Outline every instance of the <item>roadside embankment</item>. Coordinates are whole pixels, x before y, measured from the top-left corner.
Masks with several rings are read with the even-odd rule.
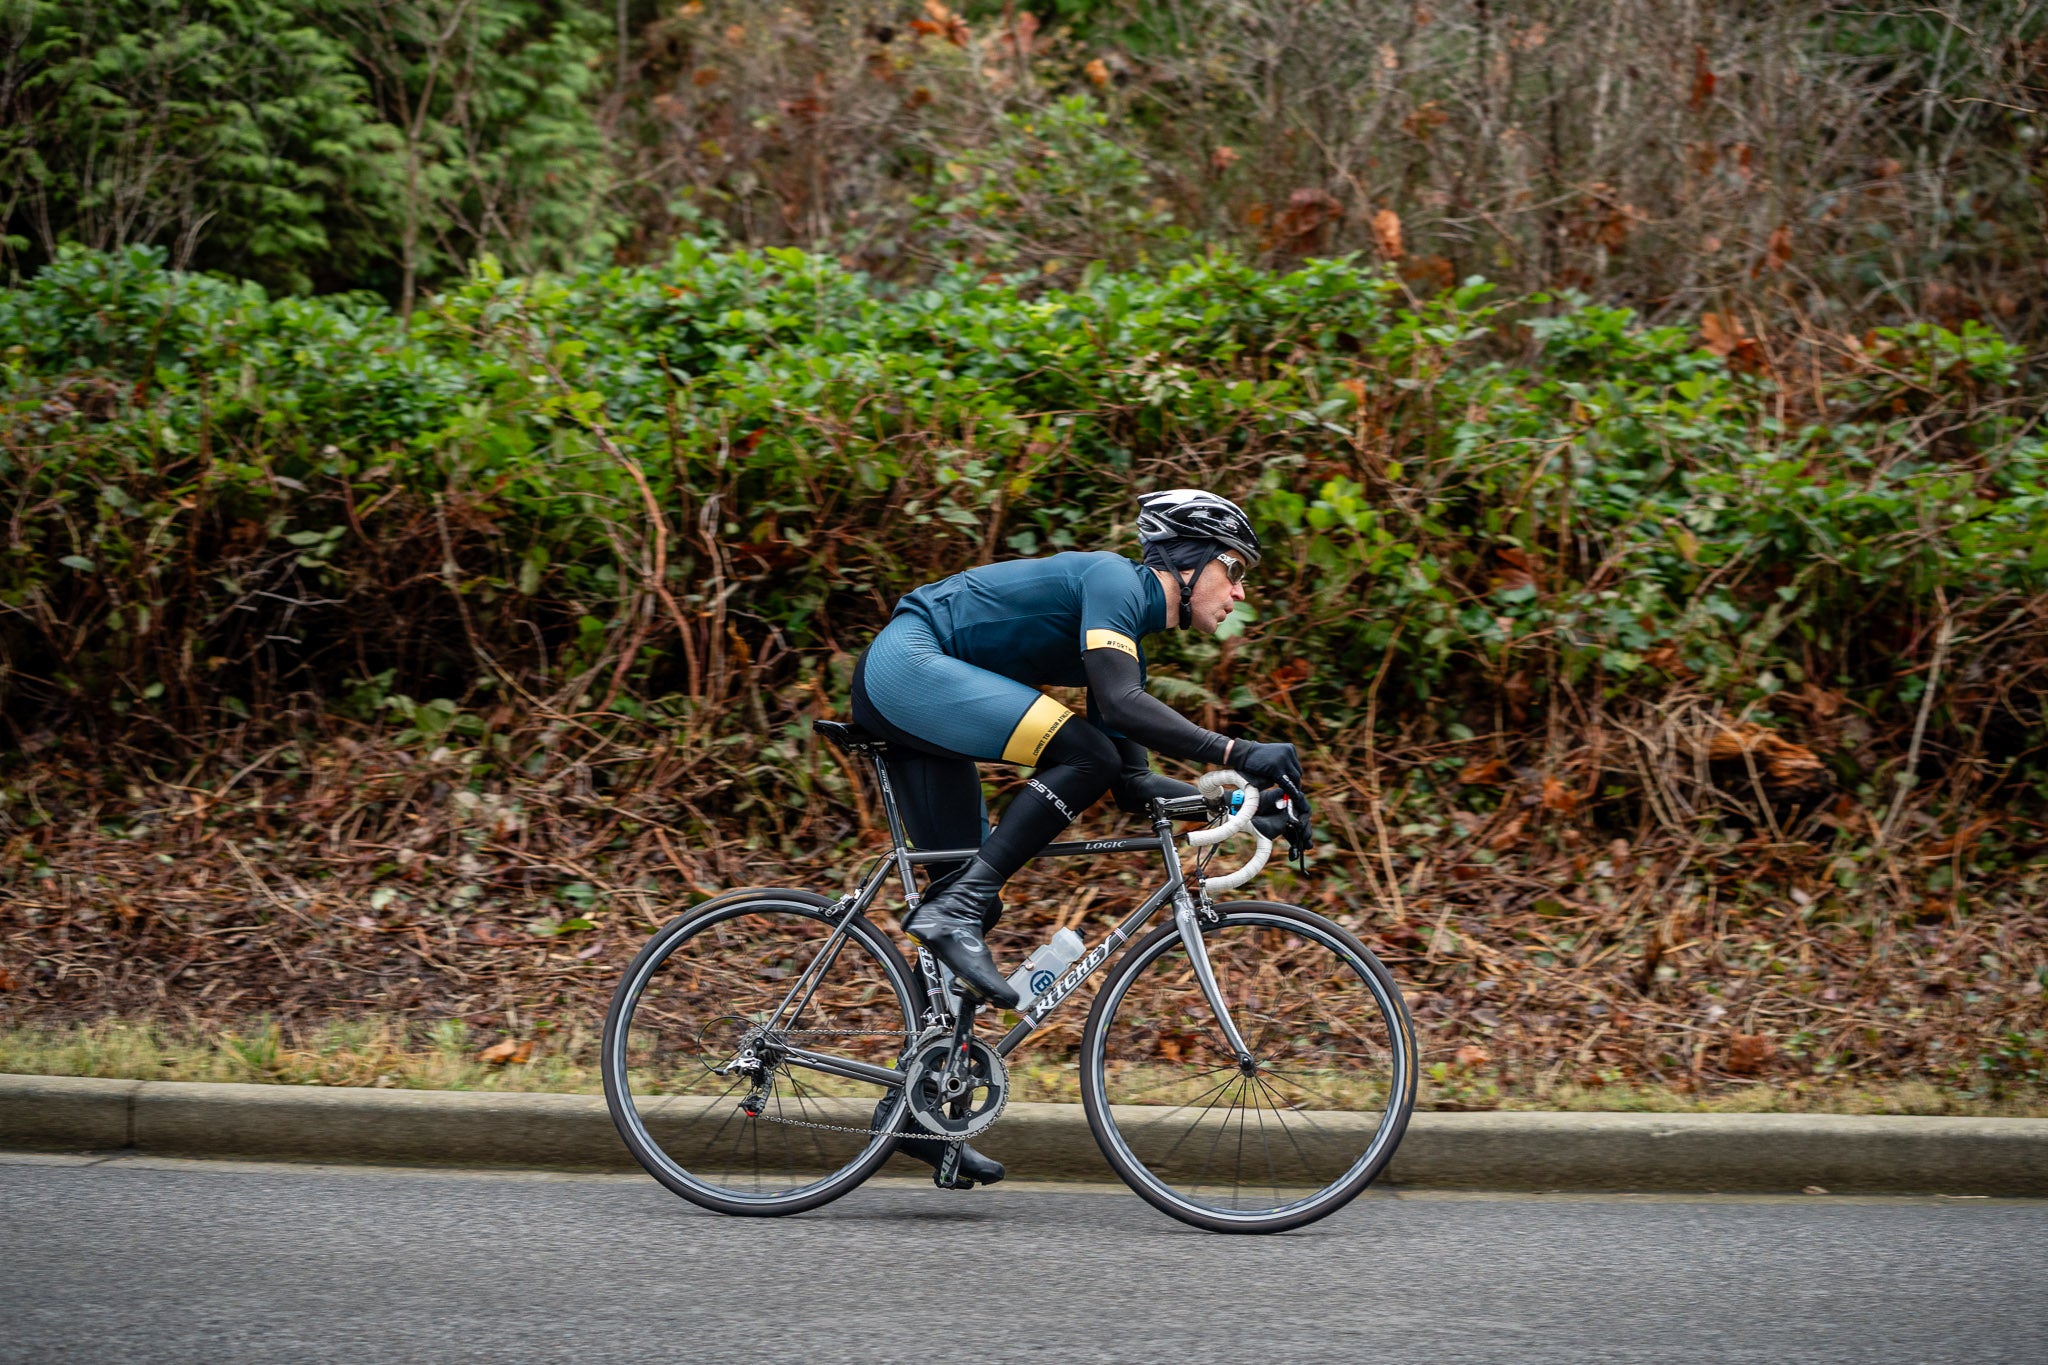
[[[1421,1113],[1415,1115],[1390,1174],[1393,1183],[1420,1188],[1792,1192],[1816,1186],[1837,1193],[1899,1192],[2048,1197],[2048,1120],[1771,1114]],[[52,1150],[132,1150],[149,1155],[600,1169],[632,1166],[600,1098],[592,1096],[325,1088],[0,1075],[0,1146]],[[979,1145],[1025,1179],[1112,1180],[1078,1105],[1018,1103]]]

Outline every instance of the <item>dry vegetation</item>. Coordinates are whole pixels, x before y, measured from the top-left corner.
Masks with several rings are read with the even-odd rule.
[[[486,1061],[528,1060],[496,1043],[539,1044],[545,1082],[587,1087],[594,1029],[616,975],[649,929],[713,887],[772,883],[838,889],[854,869],[849,839],[870,848],[882,834],[823,747],[796,757],[807,788],[747,824],[711,818],[731,800],[714,759],[657,735],[636,746],[592,734],[567,719],[488,737],[485,749],[548,758],[533,778],[473,781],[479,748],[412,750],[346,734],[247,756],[229,781],[91,790],[42,765],[24,794],[70,818],[39,841],[40,875],[14,884],[7,916],[7,1015],[36,1032],[107,1017],[156,1020],[181,1045],[233,1035],[220,1064],[158,1073],[375,1083],[485,1083]],[[1616,774],[1646,776],[1679,811],[1712,802],[1754,811],[1745,768],[1712,761],[1714,743],[1730,733],[1697,715],[1648,713],[1574,743],[1557,775],[1516,774],[1472,744],[1403,746],[1323,790],[1335,848],[1307,883],[1275,875],[1271,893],[1324,909],[1364,935],[1404,981],[1423,1033],[1434,1102],[1462,1108],[1542,1100],[1591,1107],[1703,1103],[1754,1087],[1774,1104],[1968,1112],[2036,1104],[2041,993],[2040,872],[2012,880],[1958,878],[1947,896],[1916,892],[1929,870],[1968,859],[1971,839],[1940,831],[1910,802],[1870,849],[1872,889],[1857,897],[1829,884],[1838,830],[1886,819],[1844,798],[1771,829],[1651,823],[1628,839],[1588,826],[1577,794]],[[1064,923],[1093,936],[1133,901],[1139,872],[1089,880],[1068,867],[1022,877],[994,946],[1007,961]],[[1372,786],[1449,755],[1472,785],[1506,789],[1492,812],[1452,809],[1443,827],[1375,818]],[[282,1021],[265,1054],[285,1062],[238,1068],[232,1060],[262,1023]],[[1797,759],[1749,749],[1762,783],[1803,776]],[[1056,1060],[1077,1041],[1078,1013],[1040,1039],[1035,1055]],[[382,1018],[381,1050],[330,1033],[365,1014]],[[1869,902],[1898,896],[1910,912],[1869,916]]]

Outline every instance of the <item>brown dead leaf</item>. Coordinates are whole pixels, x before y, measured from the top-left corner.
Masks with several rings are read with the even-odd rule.
[[[486,1064],[496,1066],[522,1064],[530,1060],[533,1049],[533,1041],[505,1039],[481,1051],[477,1058]]]
[[[1406,257],[1400,264],[1400,274],[1404,281],[1419,293],[1433,293],[1447,291],[1455,282],[1455,271],[1450,259],[1440,255]]]
[[[1930,858],[1950,858],[1960,849],[1966,849],[1973,845],[1982,833],[1997,826],[2000,822],[1999,817],[1988,814],[1966,822],[1954,832],[1923,847],[1920,851],[1922,856]]]
[[[1013,25],[1000,34],[996,45],[1013,57],[1027,56],[1039,45],[1038,36],[1042,22],[1035,13],[1027,10],[1017,16]]]
[[[1534,683],[1527,669],[1518,669],[1501,683],[1501,695],[1508,705],[1511,718],[1519,724],[1525,720],[1533,697]]]
[[[1747,339],[1740,321],[1727,314],[1710,312],[1702,315],[1700,321],[1701,345],[1711,353],[1725,358],[1731,355]]]
[[[1404,117],[1400,125],[1406,133],[1427,141],[1435,130],[1449,121],[1450,117],[1435,101],[1426,101]]]
[[[1842,693],[1821,688],[1809,680],[1802,687],[1798,695],[1798,702],[1817,720],[1830,719],[1839,712],[1846,699]]]
[[[1314,187],[1303,187],[1292,192],[1287,206],[1274,220],[1266,239],[1267,249],[1294,254],[1301,254],[1314,250],[1324,228],[1342,216],[1341,206],[1327,191]]]
[[[1649,651],[1643,657],[1645,664],[1675,679],[1690,677],[1692,672],[1684,663],[1676,647],[1668,644]]]
[[[1511,774],[1508,764],[1502,759],[1496,757],[1474,760],[1465,765],[1458,774],[1458,782],[1468,785],[1503,785],[1509,781]]]
[[[1710,763],[1756,767],[1758,775],[1772,795],[1823,790],[1833,785],[1831,771],[1810,749],[1787,740],[1752,721],[1720,728],[1708,741],[1705,752]]]
[[[1269,676],[1276,690],[1283,693],[1292,690],[1307,681],[1313,672],[1313,665],[1305,658],[1297,658],[1276,668]]]
[[[1749,371],[1761,369],[1763,361],[1762,348],[1755,338],[1748,334],[1740,321],[1731,314],[1709,313],[1702,315],[1700,322],[1701,345],[1707,350],[1728,360],[1732,368]]]
[[[1731,1036],[1726,1047],[1724,1070],[1734,1075],[1753,1075],[1762,1070],[1775,1053],[1772,1043],[1767,1035],[1735,1033]]]
[[[1696,44],[1694,51],[1694,71],[1689,103],[1689,107],[1696,112],[1702,110],[1713,95],[1718,79],[1708,65],[1706,49],[1703,44]]]
[[[1111,75],[1105,62],[1099,58],[1090,60],[1083,68],[1085,77],[1098,88],[1107,88],[1111,83]]]
[[[1391,208],[1382,208],[1373,215],[1371,227],[1376,247],[1385,259],[1399,261],[1404,253],[1402,221],[1399,215]]]
[[[1535,586],[1536,581],[1533,574],[1525,567],[1507,566],[1490,577],[1489,584],[1493,592],[1506,591]]]
[[[1576,813],[1580,803],[1580,796],[1559,777],[1547,774],[1542,779],[1539,802],[1544,809],[1566,816]]]
[[[1511,820],[1486,840],[1487,847],[1496,852],[1507,852],[1520,842],[1526,829],[1527,817],[1526,812],[1518,812]]]
[[[1232,147],[1225,145],[1219,145],[1212,150],[1209,163],[1213,173],[1220,174],[1226,171],[1240,159],[1240,154]]]
[[[12,992],[19,987],[19,981],[11,971],[4,966],[0,966],[0,991]]]
[[[1485,1065],[1491,1060],[1490,1055],[1485,1049],[1475,1045],[1468,1044],[1457,1049],[1453,1056],[1454,1064],[1462,1068],[1470,1069]]]
[[[966,22],[939,0],[925,0],[924,9],[929,18],[911,21],[909,26],[914,32],[943,38],[954,46],[964,48],[971,35]]]
[[[1774,270],[1781,269],[1790,262],[1792,255],[1792,234],[1789,224],[1781,224],[1772,234],[1767,247],[1766,260],[1768,268]]]

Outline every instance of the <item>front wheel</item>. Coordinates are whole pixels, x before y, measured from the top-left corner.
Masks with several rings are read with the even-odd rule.
[[[1203,938],[1220,990],[1254,1060],[1238,1064],[1213,1015],[1174,923],[1168,921],[1134,945],[1113,968],[1090,1013],[1083,1039],[1081,1087],[1086,1114],[1096,1140],[1120,1177],[1156,1208],[1191,1225],[1218,1232],[1278,1232],[1311,1223],[1346,1205],[1386,1167],[1404,1132],[1416,1099],[1417,1067],[1412,1028],[1397,986],[1378,958],[1341,926],[1306,909],[1274,903],[1250,902],[1224,905]]]

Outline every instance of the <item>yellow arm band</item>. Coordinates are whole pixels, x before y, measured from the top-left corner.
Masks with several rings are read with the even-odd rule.
[[[1139,656],[1136,643],[1129,637],[1115,631],[1103,629],[1089,629],[1085,635],[1085,646],[1086,650],[1113,649],[1124,653],[1135,659]]]

